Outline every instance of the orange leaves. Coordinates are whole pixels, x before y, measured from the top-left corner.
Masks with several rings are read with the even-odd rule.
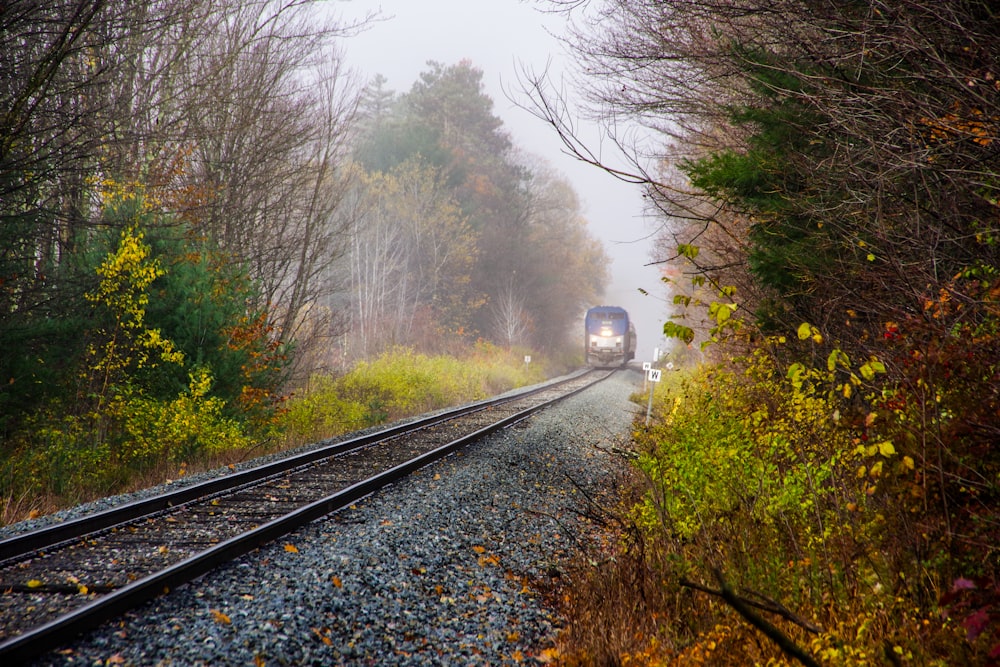
[[[328,646],[332,646],[333,642],[331,636],[331,628],[325,628],[321,629],[313,626],[312,631],[324,644]]]
[[[478,563],[480,567],[484,567],[488,565],[497,566],[500,564],[499,557],[494,554],[486,555],[486,548],[478,545],[471,548],[475,553],[479,554]]]
[[[217,609],[210,609],[209,612],[215,622],[223,625],[227,625],[231,624],[231,618],[226,614]]]
[[[298,553],[299,551],[297,547],[290,543],[286,543],[284,547],[284,550],[289,553]]]
[[[535,658],[539,662],[543,664],[553,664],[558,663],[562,653],[556,648],[548,648],[541,651]]]
[[[937,118],[921,117],[918,123],[926,128],[926,136],[931,143],[941,143],[965,139],[969,139],[977,145],[985,147],[993,143],[1000,128],[1000,119],[996,116],[988,117],[978,108],[963,109],[957,102],[952,107],[953,111]]]

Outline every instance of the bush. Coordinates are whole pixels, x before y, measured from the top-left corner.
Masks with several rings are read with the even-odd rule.
[[[993,643],[995,590],[983,576],[960,579],[942,599],[943,551],[928,544],[914,553],[921,537],[912,531],[927,522],[915,509],[924,473],[901,441],[892,441],[909,418],[888,419],[884,412],[884,389],[878,379],[883,367],[871,358],[859,365],[835,348],[814,368],[797,363],[783,369],[773,361],[779,341],[773,339],[736,363],[672,375],[658,389],[653,425],[635,427],[636,466],[642,477],[637,499],[618,530],[617,549],[600,569],[581,564],[571,575],[571,618],[606,618],[607,627],[590,627],[561,649],[566,662],[661,662],[665,664],[792,664],[792,660],[723,599],[723,587],[751,605],[789,641],[825,665],[862,665],[885,660],[897,664],[984,664]],[[631,616],[657,620],[632,633],[598,611],[605,590],[620,588],[623,580],[632,581],[633,591],[616,595],[629,603]]]

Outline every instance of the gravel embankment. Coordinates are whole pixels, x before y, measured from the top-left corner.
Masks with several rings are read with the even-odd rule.
[[[560,624],[531,586],[574,549],[574,541],[586,528],[574,512],[586,503],[577,485],[593,497],[614,491],[623,463],[607,449],[622,445],[637,407],[627,400],[641,380],[639,373],[619,373],[608,380],[462,452],[350,508],[319,521],[144,606],[35,661],[40,665],[440,665],[536,664],[538,651],[550,644]]]

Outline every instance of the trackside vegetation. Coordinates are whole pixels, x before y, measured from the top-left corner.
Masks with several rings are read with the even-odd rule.
[[[481,341],[463,358],[447,355],[426,356],[409,348],[396,348],[369,362],[363,361],[341,376],[314,375],[303,390],[292,396],[279,420],[289,444],[302,444],[358,430],[390,421],[489,397],[510,389],[540,382],[546,377],[544,366],[537,363],[530,365],[523,363],[524,350],[507,350]]]
[[[55,414],[54,408],[27,415],[24,429],[13,441],[25,443],[5,459],[0,480],[0,498],[6,523],[113,493],[138,488],[201,470],[230,465],[254,457],[501,393],[506,390],[539,382],[555,371],[542,363],[524,364],[525,350],[508,350],[482,342],[462,356],[420,354],[409,348],[397,348],[336,376],[316,374],[304,388],[277,402],[265,424],[231,414],[223,400],[209,393],[213,381],[210,371],[202,366],[191,372],[189,385],[170,397],[160,399],[137,387],[126,385],[115,388],[108,404],[80,417]],[[94,424],[103,426],[95,433]]]
[[[633,437],[634,485],[605,527],[607,533],[570,573],[560,591],[569,621],[558,653],[563,664],[762,665],[939,665],[994,664],[1000,645],[992,550],[998,539],[990,499],[996,491],[1000,467],[995,457],[976,447],[965,450],[923,438],[928,428],[938,434],[964,428],[955,418],[978,410],[965,391],[970,376],[995,375],[998,364],[963,368],[949,360],[948,367],[966,378],[962,382],[941,381],[917,396],[886,384],[884,364],[872,359],[854,363],[839,348],[826,352],[824,362],[811,367],[778,361],[792,348],[819,354],[825,343],[807,324],[796,334],[758,341],[751,352],[727,362],[664,374],[666,382],[655,393],[655,418],[648,427],[637,421]]]

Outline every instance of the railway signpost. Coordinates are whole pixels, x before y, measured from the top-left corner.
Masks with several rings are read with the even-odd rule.
[[[653,369],[650,364],[645,364],[643,365],[646,370],[646,380],[650,383],[648,401],[645,423],[648,426],[650,422],[651,411],[653,400],[653,396],[656,384],[660,382],[662,371],[659,369]],[[651,367],[646,369],[647,365]]]

